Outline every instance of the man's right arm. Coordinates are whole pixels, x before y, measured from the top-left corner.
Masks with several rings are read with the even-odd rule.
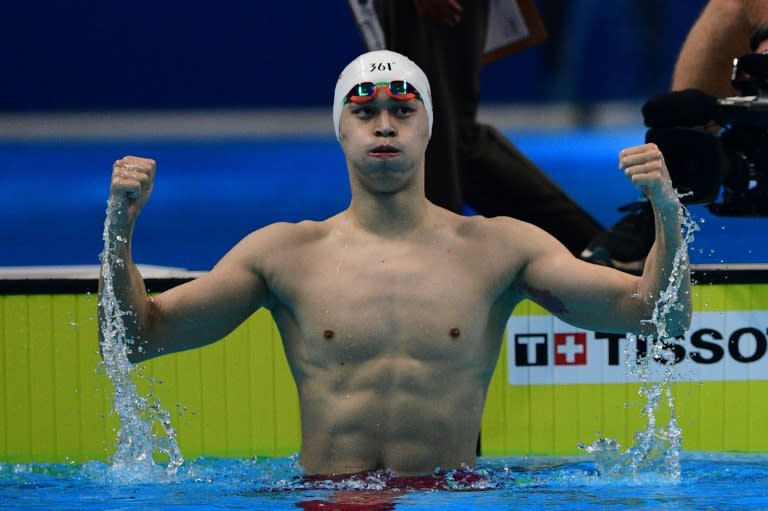
[[[133,363],[165,354],[191,349],[211,343],[225,336],[268,300],[267,286],[252,266],[253,248],[257,243],[253,235],[242,241],[223,258],[212,271],[197,279],[171,289],[155,297],[149,297],[142,278],[132,259],[131,241],[136,219],[151,195],[154,181],[155,161],[130,156],[117,161],[114,166],[110,190],[109,223],[108,237],[112,252],[108,260],[112,291],[121,311],[127,339],[133,343],[129,357]],[[102,329],[106,320],[106,296],[105,275],[101,274],[99,291],[99,318]]]

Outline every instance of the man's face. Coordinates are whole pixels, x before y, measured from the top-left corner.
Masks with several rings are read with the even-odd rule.
[[[384,191],[397,186],[417,173],[423,166],[424,155],[429,139],[428,119],[424,105],[417,99],[402,100],[391,97],[380,87],[377,94],[369,101],[357,103],[348,101],[341,114],[339,139],[352,171],[358,175],[365,183],[372,185],[378,190]]]

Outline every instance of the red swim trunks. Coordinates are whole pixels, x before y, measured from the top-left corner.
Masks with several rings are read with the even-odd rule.
[[[391,511],[395,509],[395,499],[404,492],[413,491],[474,491],[493,488],[481,474],[467,469],[460,469],[447,473],[440,473],[431,475],[399,477],[383,471],[366,471],[353,474],[331,475],[311,475],[302,477],[302,485],[308,488],[321,489],[338,489],[331,500],[312,500],[296,503],[297,507],[306,511]]]

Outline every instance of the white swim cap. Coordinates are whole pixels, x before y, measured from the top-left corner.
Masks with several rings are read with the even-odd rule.
[[[395,80],[405,80],[419,92],[428,117],[429,133],[431,137],[433,116],[431,94],[428,80],[425,74],[413,61],[398,53],[386,50],[380,50],[362,54],[346,66],[339,77],[335,88],[333,110],[333,121],[337,139],[339,138],[340,119],[345,97],[356,84],[364,82],[389,82]]]

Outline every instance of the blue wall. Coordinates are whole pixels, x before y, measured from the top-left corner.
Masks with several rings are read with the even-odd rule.
[[[0,16],[0,124],[3,111],[197,108],[330,107],[333,84],[342,65],[364,50],[345,1],[208,1],[134,0],[127,2],[34,0],[5,5]],[[324,218],[349,204],[343,156],[334,139],[197,141],[175,142],[124,140],[7,140],[0,142],[0,190],[8,190],[0,206],[0,265],[91,264],[98,262],[111,162],[125,154],[142,154],[159,159],[156,193],[139,223],[135,248],[139,262],[206,269],[247,232],[273,221]],[[642,99],[667,88],[676,53],[705,0],[540,0],[551,36],[547,43],[486,67],[483,78],[483,101],[495,102],[568,100],[583,103],[614,99]],[[511,138],[573,197],[607,226],[619,219],[615,208],[637,196],[615,168],[615,155],[623,146],[642,142],[642,125],[625,133],[585,131],[568,134],[510,134]],[[754,233],[764,231],[766,219],[722,219],[696,210],[696,219],[706,220],[691,258],[699,263],[768,261],[768,248],[754,242]]]
[[[137,262],[202,270],[210,269],[225,252],[252,230],[277,221],[322,220],[349,206],[350,194],[343,155],[334,137],[281,140],[101,141],[0,143],[0,190],[5,191],[0,204],[0,266],[96,264],[103,246],[102,239],[111,162],[124,154],[148,155],[158,160],[158,172],[153,196],[139,219],[134,240],[134,255]],[[507,135],[576,201],[607,227],[620,218],[617,206],[635,200],[638,194],[615,165],[619,149],[642,142],[643,129],[588,131]],[[768,263],[768,245],[758,233],[767,232],[768,218],[736,218],[714,217],[701,205],[690,209],[702,228],[690,250],[691,262],[709,264]]]
[[[328,106],[335,79],[343,65],[364,49],[345,0],[313,1],[220,0],[215,2],[164,0],[134,0],[119,2],[88,0],[36,0],[5,3],[0,16],[0,111],[161,108],[222,108],[285,106]],[[483,99],[494,102],[563,99],[591,101],[645,97],[667,87],[674,59],[685,34],[706,0],[569,0],[539,0],[540,8],[546,19],[550,35],[548,43],[488,67],[483,78]]]

